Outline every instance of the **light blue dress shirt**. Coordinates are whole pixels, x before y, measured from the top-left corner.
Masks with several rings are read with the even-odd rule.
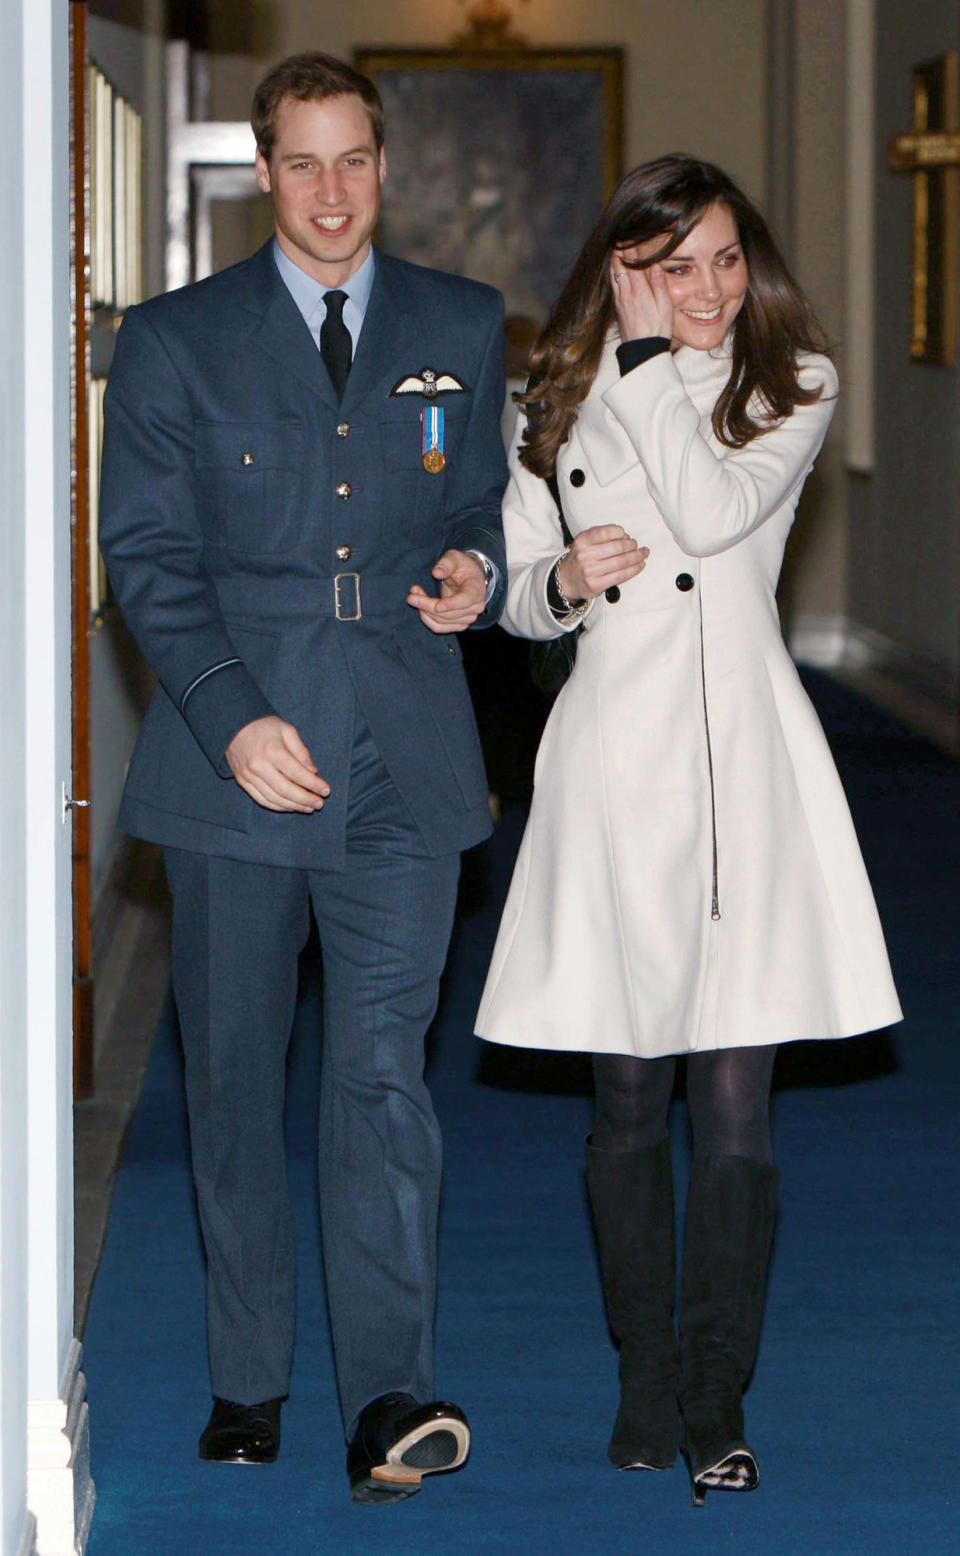
[[[294,263],[284,252],[278,242],[274,239],[274,256],[279,272],[319,349],[321,330],[327,311],[324,299],[326,292],[334,289],[320,283]],[[349,278],[335,289],[345,292],[347,298],[343,311],[343,320],[350,334],[355,355],[375,276],[375,256],[372,247],[365,260]]]
[[[279,272],[319,349],[320,334],[327,310],[324,298],[327,291],[334,289],[323,285],[294,263],[285,253],[275,238],[273,248],[274,258]],[[367,257],[354,273],[335,289],[345,293],[347,299],[343,308],[343,320],[350,334],[355,355],[375,276],[375,253],[372,247]],[[489,604],[499,581],[499,569],[481,551],[471,550],[468,554],[474,555],[484,568],[487,579],[485,604]]]

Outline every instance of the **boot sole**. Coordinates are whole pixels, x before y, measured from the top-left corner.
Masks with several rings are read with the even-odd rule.
[[[703,1470],[694,1478],[691,1472],[692,1497],[694,1506],[704,1506],[707,1490],[717,1490],[738,1493],[753,1491],[759,1484],[759,1468],[756,1460],[749,1450],[741,1449],[725,1455],[714,1464]]]

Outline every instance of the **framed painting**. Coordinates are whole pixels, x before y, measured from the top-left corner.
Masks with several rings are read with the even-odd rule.
[[[387,251],[414,262],[469,276],[497,287],[505,295],[507,314],[542,322],[621,171],[623,54],[621,49],[517,49],[500,52],[366,47],[356,50],[356,66],[376,82],[386,110],[388,168],[378,240]]]

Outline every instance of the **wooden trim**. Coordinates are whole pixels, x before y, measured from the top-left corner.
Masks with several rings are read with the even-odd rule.
[[[72,294],[72,445],[71,538],[72,585],[72,796],[81,799],[90,799],[90,610],[88,385],[89,381],[89,277],[87,219],[88,161],[87,108],[87,5],[84,0],[71,0],[71,183],[70,194]],[[73,1006],[74,1094],[77,1099],[91,1095],[93,1088],[94,1033],[93,1028],[91,832],[90,808],[72,809],[73,844]]]

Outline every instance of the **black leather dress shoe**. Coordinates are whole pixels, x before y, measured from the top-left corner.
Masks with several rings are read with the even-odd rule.
[[[362,1412],[348,1448],[347,1467],[353,1501],[364,1503],[398,1501],[419,1491],[423,1474],[457,1469],[466,1459],[470,1444],[470,1430],[463,1412],[455,1405],[444,1402],[420,1404],[408,1393],[388,1393],[372,1401]]]
[[[277,1459],[280,1441],[280,1415],[283,1398],[278,1398],[252,1405],[242,1405],[215,1396],[211,1415],[199,1441],[199,1457],[203,1460],[243,1464],[266,1464]]]

